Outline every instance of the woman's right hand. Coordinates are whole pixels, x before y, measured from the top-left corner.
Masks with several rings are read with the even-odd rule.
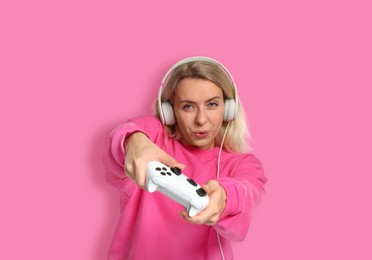
[[[140,188],[145,189],[146,174],[146,170],[147,166],[150,161],[158,161],[162,163],[171,167],[177,167],[183,170],[185,166],[177,162],[174,158],[170,156],[155,144],[144,134],[140,132],[136,132],[127,137],[124,143],[124,147],[126,155],[125,158],[125,167],[124,165],[125,174],[137,184]]]

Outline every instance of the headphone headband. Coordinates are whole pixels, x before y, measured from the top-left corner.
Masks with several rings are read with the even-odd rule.
[[[228,69],[222,64],[216,60],[213,59],[205,56],[193,56],[181,60],[172,66],[167,72],[164,76],[161,82],[161,87],[163,87],[166,82],[166,81],[170,75],[173,71],[173,70],[182,65],[190,62],[201,61],[208,61],[216,64],[220,66],[226,73],[230,79],[235,89],[235,94],[236,92],[236,86],[232,76]]]

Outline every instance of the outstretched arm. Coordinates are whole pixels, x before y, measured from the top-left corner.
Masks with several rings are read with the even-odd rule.
[[[176,167],[183,169],[185,166],[179,163],[156,145],[156,140],[164,140],[164,135],[163,126],[157,118],[153,116],[145,116],[132,119],[125,123],[118,126],[110,132],[106,139],[105,150],[103,154],[103,160],[106,170],[106,176],[107,182],[124,192],[133,190],[133,183],[143,189],[145,182],[145,173],[148,162],[153,161],[159,161],[172,167]]]
[[[159,161],[168,166],[173,167],[177,167],[183,170],[184,166],[176,161],[176,160],[161,149],[155,144],[144,134],[140,132],[136,132],[127,137],[124,143],[125,157],[125,165],[124,169],[126,175],[136,183],[140,188],[145,189],[146,169],[147,166],[150,161]]]
[[[253,211],[263,194],[264,190],[264,185],[267,181],[264,175],[261,163],[252,155],[247,155],[238,161],[232,171],[228,176],[222,177],[217,181],[213,179],[201,187],[206,191],[210,198],[210,202],[206,209],[191,219],[186,212],[180,212],[186,221],[197,224],[213,225],[217,232],[223,236],[233,240],[242,241],[246,236],[252,217]]]

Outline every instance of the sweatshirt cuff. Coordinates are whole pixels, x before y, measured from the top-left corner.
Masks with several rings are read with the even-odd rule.
[[[125,162],[125,155],[124,142],[126,138],[135,132],[141,132],[147,135],[145,132],[136,125],[132,123],[127,123],[125,126],[115,133],[112,137],[111,148],[111,152],[114,158],[119,164],[119,165],[124,166]]]
[[[226,203],[225,208],[221,216],[220,215],[220,219],[223,219],[224,217],[234,215],[239,213],[242,212],[244,203],[244,198],[245,190],[243,186],[235,180],[231,178],[227,177],[223,177],[218,180],[219,184],[223,187],[226,193]]]

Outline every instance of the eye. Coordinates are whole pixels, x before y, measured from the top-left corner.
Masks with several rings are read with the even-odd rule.
[[[183,106],[183,110],[190,110],[194,107],[190,104],[187,104]]]
[[[210,102],[209,104],[208,102],[208,107],[213,108],[219,107],[217,106],[220,105],[216,102]]]

